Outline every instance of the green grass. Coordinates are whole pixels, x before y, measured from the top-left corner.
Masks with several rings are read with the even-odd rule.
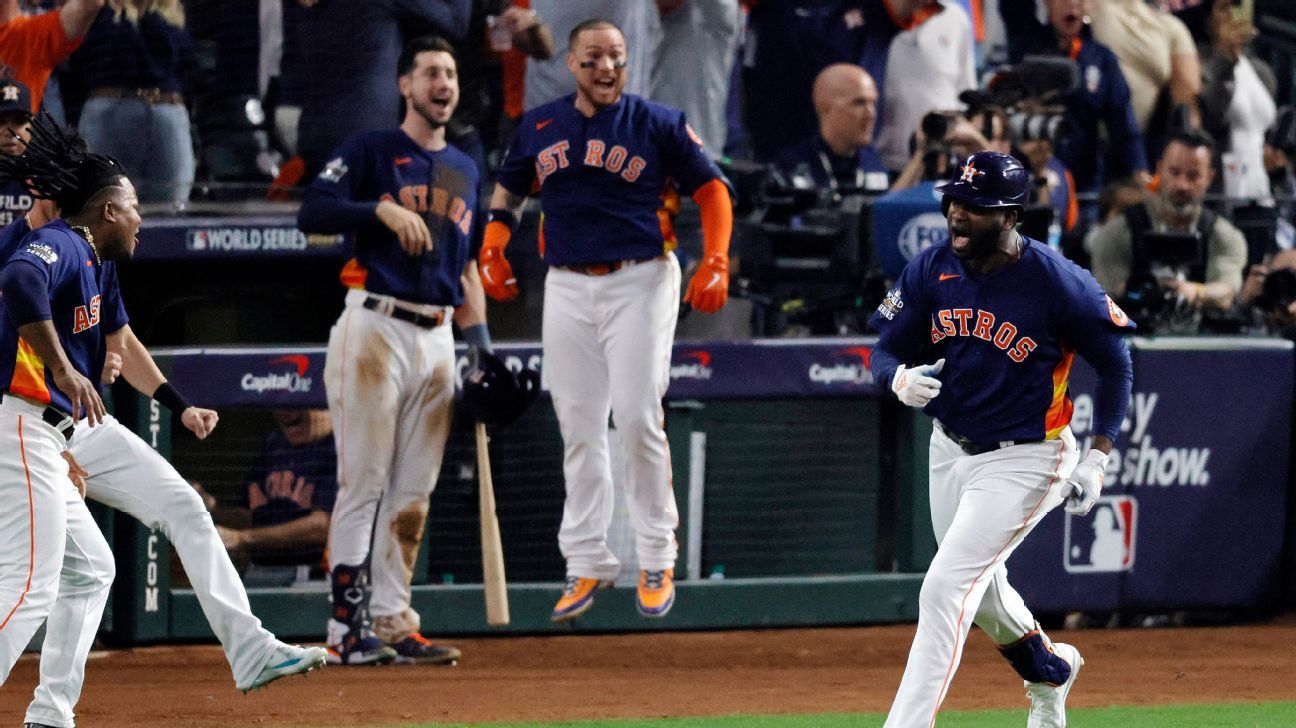
[[[1068,711],[1068,728],[1290,728],[1296,725],[1296,702],[1272,702],[1267,703],[1210,704],[1151,707],[1115,707],[1095,709],[1073,709]],[[614,720],[549,723],[438,724],[436,728],[465,728],[469,725],[489,725],[495,728],[693,728],[881,728],[885,718],[883,714],[821,714],[815,715],[759,716],[739,716],[700,718],[678,718],[651,720]],[[938,722],[939,728],[999,728],[1025,724],[1026,710],[967,712],[943,712]],[[404,728],[432,728],[432,723]]]

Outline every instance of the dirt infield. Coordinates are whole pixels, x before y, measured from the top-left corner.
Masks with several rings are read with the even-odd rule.
[[[79,727],[189,726],[390,725],[405,722],[461,722],[737,714],[778,714],[885,711],[894,693],[912,636],[913,626],[605,636],[476,639],[456,641],[466,655],[460,667],[327,668],[306,678],[286,679],[248,697],[234,690],[222,652],[215,646],[157,647],[96,653],[89,665],[87,684],[78,713]],[[1296,671],[1296,621],[1290,617],[1264,625],[1222,628],[1107,630],[1054,633],[1081,648],[1087,664],[1069,704],[1087,707],[1287,699],[1296,697],[1288,677]],[[974,633],[945,706],[956,709],[1025,707],[1024,691],[984,635]],[[35,656],[24,656],[0,693],[0,721],[18,725],[38,675]]]

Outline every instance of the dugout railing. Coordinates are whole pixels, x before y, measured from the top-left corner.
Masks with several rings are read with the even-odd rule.
[[[679,600],[668,620],[641,620],[633,608],[633,555],[621,553],[630,582],[599,597],[599,606],[572,626],[547,621],[564,576],[555,538],[562,505],[561,446],[551,408],[545,398],[516,425],[492,435],[492,456],[513,621],[506,629],[488,628],[483,615],[471,426],[458,416],[431,509],[415,580],[414,601],[429,631],[441,634],[702,629],[895,622],[915,619],[922,573],[935,550],[926,507],[926,443],[931,421],[880,397],[867,369],[871,338],[676,344],[666,416],[680,520]],[[1134,339],[1135,393],[1103,499],[1089,520],[1051,513],[1008,563],[1018,587],[1039,613],[1109,609],[1246,609],[1278,603],[1288,575],[1286,510],[1292,409],[1293,347],[1282,339]],[[273,407],[323,406],[321,348],[160,350],[159,362],[192,400],[223,409],[223,428],[238,429],[238,413]],[[109,633],[121,643],[211,638],[194,592],[171,581],[178,572],[166,539],[119,513],[109,523],[119,562]],[[328,612],[327,586],[319,582],[280,588],[249,588],[253,608],[271,630],[291,638],[320,638]],[[219,441],[195,445],[173,430],[167,411],[117,391],[116,412],[127,423],[186,473],[189,454],[205,448],[216,462],[232,458],[234,450]],[[1078,365],[1073,377],[1074,428],[1084,440],[1092,419],[1092,373]],[[512,366],[542,366],[537,346],[505,345],[499,349]]]

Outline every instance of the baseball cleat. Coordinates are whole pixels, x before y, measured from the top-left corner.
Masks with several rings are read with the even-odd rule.
[[[418,633],[412,633],[401,639],[387,644],[396,654],[394,664],[452,665],[456,665],[461,655],[460,650],[454,647],[434,644],[431,640]]]
[[[275,680],[292,675],[303,674],[322,667],[326,664],[327,655],[326,649],[319,647],[307,647],[278,643],[267,661],[251,684],[240,688],[244,693],[262,688]]]
[[[553,610],[550,619],[554,622],[562,622],[571,620],[588,611],[592,605],[595,592],[610,587],[613,582],[604,580],[572,576],[567,576],[563,594]]]
[[[675,588],[673,582],[673,569],[664,570],[641,570],[636,599],[638,609],[641,615],[651,618],[660,618],[665,616],[673,605],[675,597]]]
[[[396,659],[398,653],[366,629],[358,634],[347,633],[340,643],[329,645],[327,649],[327,665],[366,665],[387,664]]]
[[[1071,669],[1070,674],[1066,681],[1061,685],[1039,682],[1024,682],[1031,702],[1031,707],[1027,724],[1028,728],[1066,728],[1065,701],[1076,680],[1084,661],[1077,649],[1069,644],[1061,643],[1053,643],[1053,653],[1068,663]]]

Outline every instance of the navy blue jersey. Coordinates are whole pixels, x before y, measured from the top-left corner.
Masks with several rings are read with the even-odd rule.
[[[497,175],[497,182],[514,195],[527,196],[537,191],[544,212],[541,231],[541,254],[550,265],[575,265],[659,256],[667,249],[658,212],[669,179],[681,194],[687,196],[712,179],[722,178],[722,174],[705,153],[700,139],[686,124],[683,112],[624,93],[619,101],[587,118],[574,107],[575,93],[532,109],[524,115]]]
[[[480,174],[473,160],[450,145],[439,151],[424,150],[399,128],[362,133],[344,143],[307,190],[298,219],[302,231],[328,233],[354,232],[355,240],[354,257],[343,270],[343,284],[419,304],[458,306],[464,301],[460,275],[473,254],[472,243],[477,237]],[[373,211],[380,200],[390,200],[425,216],[434,243],[433,249],[418,256],[407,255],[400,246],[397,236],[378,220]]]
[[[888,387],[898,365],[945,358],[941,392],[923,409],[957,434],[976,442],[1055,438],[1070,421],[1073,408],[1066,388],[1074,356],[1077,352],[1099,372],[1100,385],[1109,389],[1095,397],[1095,432],[1115,439],[1128,403],[1131,370],[1128,348],[1122,334],[1135,326],[1087,272],[1038,241],[1023,237],[1026,246],[1020,259],[986,275],[970,271],[954,254],[947,242],[929,247],[912,260],[869,322],[881,337],[870,361],[876,380]]]
[[[0,182],[0,226],[6,226],[15,221],[23,218],[34,204],[34,199],[23,183],[14,181]]]
[[[114,263],[106,261],[96,266],[94,252],[84,238],[71,230],[63,220],[56,220],[34,231],[28,231],[25,218],[0,231],[0,255],[8,256],[5,265],[30,265],[40,271],[47,283],[47,291],[36,294],[49,296],[53,324],[63,349],[74,369],[92,382],[100,382],[105,354],[104,336],[119,330],[128,323],[119,288]],[[70,412],[72,408],[69,397],[58,389],[40,357],[18,334],[17,327],[5,309],[0,325],[0,384],[5,391]]]
[[[253,527],[274,526],[304,517],[315,511],[332,512],[337,493],[337,460],[333,437],[326,437],[298,446],[291,444],[282,432],[277,429],[266,437],[261,452],[248,475],[244,505],[250,509]],[[323,553],[322,547],[305,549],[289,549],[269,557],[258,555],[257,563],[307,563],[321,560]]]
[[[888,172],[875,149],[871,144],[859,149],[853,158],[840,156],[833,152],[821,135],[816,135],[781,151],[774,159],[774,164],[786,174],[808,173],[816,185],[821,187],[858,189],[874,193],[886,192],[890,183]]]

